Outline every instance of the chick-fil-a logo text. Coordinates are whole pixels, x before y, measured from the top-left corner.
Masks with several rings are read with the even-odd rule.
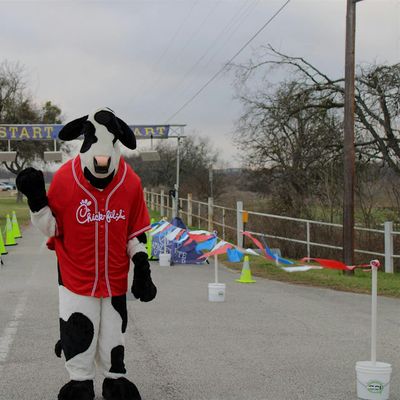
[[[112,221],[117,221],[126,219],[124,212],[121,208],[119,211],[113,210],[107,210],[105,214],[100,212],[92,213],[90,209],[91,201],[86,199],[80,201],[80,204],[76,212],[76,218],[79,224],[84,224],[94,222],[99,222],[105,220],[108,224]]]

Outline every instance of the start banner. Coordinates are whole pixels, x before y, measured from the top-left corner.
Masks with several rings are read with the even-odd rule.
[[[58,124],[0,124],[0,140],[56,140],[60,131],[64,125]],[[133,131],[137,139],[168,138],[170,127],[169,125],[151,125],[147,126],[143,125],[128,125]]]

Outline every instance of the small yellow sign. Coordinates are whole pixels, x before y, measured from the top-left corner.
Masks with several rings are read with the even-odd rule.
[[[248,221],[248,212],[246,211],[242,211],[242,221],[243,223],[247,223]]]

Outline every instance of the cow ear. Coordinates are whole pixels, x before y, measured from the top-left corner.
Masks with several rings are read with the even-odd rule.
[[[77,139],[83,132],[84,123],[88,120],[88,115],[85,116],[77,119],[76,119],[66,124],[61,130],[58,135],[59,139],[66,141]]]
[[[117,117],[116,118],[120,128],[118,133],[116,136],[118,140],[120,140],[123,145],[132,150],[136,149],[136,139],[134,133],[124,121]]]

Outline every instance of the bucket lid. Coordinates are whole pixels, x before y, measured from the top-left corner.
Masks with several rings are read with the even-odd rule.
[[[378,361],[374,363],[371,361],[359,361],[357,362],[356,363],[356,370],[361,371],[365,371],[365,372],[369,371],[373,371],[379,373],[390,373],[392,370],[391,364],[383,362],[378,362]]]
[[[209,283],[208,286],[210,288],[224,288],[227,286],[223,283]]]

